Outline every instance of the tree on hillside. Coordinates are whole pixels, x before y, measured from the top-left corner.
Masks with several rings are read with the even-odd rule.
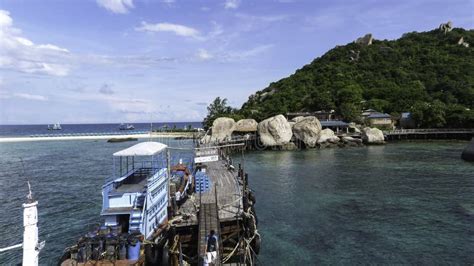
[[[362,108],[361,103],[363,100],[362,95],[363,89],[357,84],[351,84],[339,90],[337,94],[338,102],[338,106],[337,110],[339,114],[341,114],[344,120],[350,122],[354,121],[357,122],[360,118],[360,113]]]
[[[261,91],[256,92],[242,107],[240,113],[256,119],[261,120],[280,113],[302,111],[335,110],[348,122],[359,116],[362,109],[369,108],[394,115],[413,110],[419,127],[472,127],[474,108],[474,49],[457,44],[461,37],[468,43],[474,43],[474,31],[455,28],[450,32],[444,34],[437,29],[426,32],[415,32],[404,34],[399,40],[375,40],[371,46],[363,46],[353,43],[336,47],[289,76],[272,83]],[[352,59],[357,53],[357,60]]]
[[[416,123],[417,127],[430,128],[438,128],[446,126],[446,106],[442,101],[436,100],[431,103],[423,102],[417,102],[412,106],[411,110],[412,117]]]
[[[227,117],[234,118],[234,120],[238,120],[242,118],[241,115],[237,114],[237,110],[236,109],[229,106],[228,106],[226,98],[220,99],[222,98],[218,97],[214,99],[214,100],[207,108],[208,113],[206,117],[204,118],[203,122],[204,128],[205,130],[209,129],[212,125],[215,119],[226,116]]]

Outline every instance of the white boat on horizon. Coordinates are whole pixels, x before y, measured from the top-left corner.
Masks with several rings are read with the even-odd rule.
[[[48,125],[47,129],[50,130],[62,130],[62,128],[60,124],[61,123],[56,123],[52,125],[51,125],[48,124]]]
[[[124,123],[120,124],[119,129],[120,130],[133,130],[136,128],[131,124],[122,124]]]

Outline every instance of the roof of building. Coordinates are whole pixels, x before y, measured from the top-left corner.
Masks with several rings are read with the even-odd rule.
[[[411,114],[410,112],[402,112],[401,114],[401,118],[410,118]]]
[[[323,120],[321,121],[320,122],[322,127],[348,127],[349,125],[348,123],[338,120]]]
[[[126,149],[116,152],[112,155],[117,157],[124,156],[151,156],[156,154],[166,149],[167,145],[157,142],[142,142]]]
[[[369,119],[374,118],[390,118],[392,117],[388,114],[384,113],[373,113],[368,116]]]

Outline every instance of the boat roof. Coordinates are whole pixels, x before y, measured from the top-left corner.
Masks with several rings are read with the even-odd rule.
[[[156,154],[159,153],[167,148],[167,145],[157,142],[142,142],[123,150],[114,153],[113,156],[119,157],[130,156],[151,156]]]

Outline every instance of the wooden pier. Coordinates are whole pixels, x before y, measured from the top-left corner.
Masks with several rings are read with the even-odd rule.
[[[215,231],[218,241],[217,257],[213,265],[247,265],[253,263],[256,254],[252,250],[259,250],[251,247],[249,243],[256,243],[252,241],[258,233],[256,229],[247,227],[255,224],[255,211],[253,207],[254,201],[248,199],[249,191],[243,168],[232,165],[232,161],[227,155],[225,147],[216,148],[208,147],[202,147],[196,151],[196,158],[202,158],[202,162],[197,159],[194,182],[197,191],[183,203],[177,210],[173,218],[172,229],[178,236],[182,250],[192,265],[201,265],[206,254],[207,242],[211,230]]]
[[[215,231],[217,236],[219,235],[220,223],[218,216],[217,206],[216,202],[212,203],[201,203],[199,213],[199,245],[198,254],[201,259],[206,253],[208,236],[210,231],[213,230]],[[216,265],[220,265],[221,257],[218,249],[216,260]]]
[[[439,129],[400,129],[388,131],[384,131],[384,134],[387,140],[391,140],[420,139],[449,139],[470,140],[474,135],[474,129],[445,129],[441,128]]]

